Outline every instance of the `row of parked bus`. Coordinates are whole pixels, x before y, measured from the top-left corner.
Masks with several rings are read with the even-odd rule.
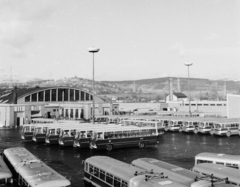
[[[47,144],[58,144],[62,146],[71,146],[83,148],[88,147],[96,149],[106,149],[110,151],[114,148],[126,147],[135,146],[142,148],[148,145],[155,145],[159,143],[159,136],[163,134],[163,129],[160,129],[157,122],[150,121],[143,124],[145,125],[127,125],[105,124],[76,123],[39,123],[29,124],[23,125],[21,135],[22,139],[34,141],[38,143],[43,142]]]
[[[26,149],[22,147],[16,147],[12,148],[5,149],[1,155],[0,162],[0,185],[8,186],[9,185],[25,187],[66,187],[71,185],[70,181],[45,164]]]
[[[218,164],[208,163],[198,163],[198,165],[195,165],[192,170],[188,170],[153,158],[141,158],[134,160],[129,164],[123,162],[106,156],[94,156],[85,160],[84,167],[84,181],[86,187],[91,186],[101,186],[124,187],[160,187],[158,186],[172,187],[235,187],[240,185],[240,170],[238,170]]]
[[[236,118],[213,118],[193,117],[189,117],[159,116],[104,116],[99,116],[101,117],[96,117],[96,121],[98,121],[98,123],[104,123],[127,124],[131,124],[138,123],[138,121],[154,121],[158,122],[159,129],[163,129],[166,131],[192,132],[196,133],[194,134],[201,133],[214,135],[218,135],[222,136],[225,135],[229,137],[233,135],[240,135],[240,119]]]

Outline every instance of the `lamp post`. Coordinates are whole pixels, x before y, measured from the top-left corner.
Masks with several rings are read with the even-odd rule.
[[[95,47],[91,47],[87,49],[89,50],[88,51],[91,53],[93,53],[93,74],[92,89],[93,100],[92,105],[93,105],[92,108],[92,117],[93,123],[94,125],[95,113],[95,86],[94,81],[95,83],[94,78],[94,53],[97,53],[100,49]]]
[[[189,66],[190,66],[194,63],[186,62],[183,64],[188,67],[188,93],[189,107],[189,114],[191,118],[191,105],[190,96],[190,92],[189,79]]]

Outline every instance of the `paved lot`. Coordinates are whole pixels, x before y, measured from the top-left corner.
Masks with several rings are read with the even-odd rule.
[[[20,131],[17,129],[0,129],[0,151],[10,147],[22,146],[25,147],[34,154],[51,167],[71,180],[73,187],[83,186],[83,168],[82,161],[91,156],[98,155],[106,155],[129,163],[133,160],[138,158],[149,157],[158,159],[183,167],[190,169],[194,163],[194,156],[199,153],[204,152],[210,152],[232,154],[240,154],[240,136],[233,136],[229,138],[225,137],[219,137],[208,135],[200,135],[172,132],[165,133],[161,138],[160,144],[157,146],[148,147],[143,149],[136,148],[118,149],[108,152],[104,150],[100,151],[86,149],[82,149],[70,147],[63,148],[56,145],[52,146],[48,146],[44,144],[38,144],[31,142],[25,142],[20,139]]]

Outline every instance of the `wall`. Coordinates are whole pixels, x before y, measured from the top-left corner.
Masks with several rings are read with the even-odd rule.
[[[227,117],[230,118],[240,118],[240,95],[231,94],[227,94]]]

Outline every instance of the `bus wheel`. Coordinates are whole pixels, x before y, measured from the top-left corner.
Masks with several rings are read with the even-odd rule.
[[[168,127],[165,127],[165,131],[168,131],[169,130]]]
[[[231,136],[231,132],[228,131],[226,135],[228,136],[226,137],[230,137]]]
[[[198,132],[198,130],[196,129],[194,129],[194,133],[197,134]]]
[[[214,135],[214,130],[211,130],[210,133],[212,135]]]
[[[111,151],[113,148],[114,147],[110,144],[108,144],[107,146],[106,144],[106,149],[107,151]]]
[[[182,128],[179,128],[179,132],[182,132]]]
[[[145,143],[144,142],[140,142],[139,144],[139,148],[144,148],[145,147]]]

